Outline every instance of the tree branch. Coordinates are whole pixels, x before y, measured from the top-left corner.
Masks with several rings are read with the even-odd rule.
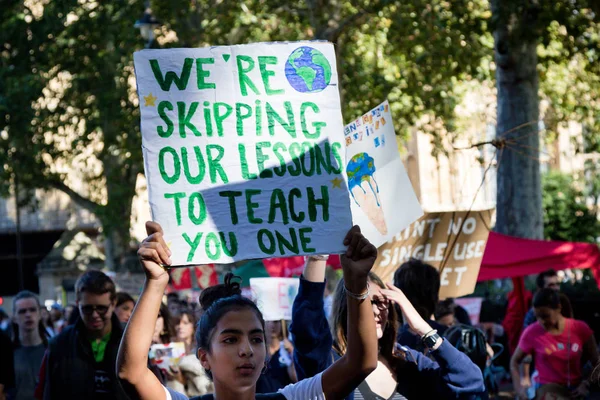
[[[49,180],[49,186],[53,188],[61,191],[69,196],[73,202],[87,210],[94,213],[102,206],[84,197],[69,187],[57,178],[53,179]]]
[[[307,3],[308,7],[309,17],[310,23],[315,32],[320,32],[320,27],[318,23],[317,22],[315,15],[315,9],[316,7],[313,0],[308,0]]]
[[[334,26],[329,28],[324,31],[322,36],[329,41],[335,44],[338,38],[344,31],[347,27],[355,23],[363,17],[367,15],[372,14],[379,11],[385,7],[389,2],[388,0],[380,0],[375,4],[368,8],[364,8],[353,14],[347,17],[343,20]]]
[[[361,18],[370,13],[366,10],[362,9],[354,14],[346,18],[341,22],[334,28],[327,29],[324,33],[324,37],[328,40],[334,43],[338,40],[337,39],[349,25],[353,24]]]

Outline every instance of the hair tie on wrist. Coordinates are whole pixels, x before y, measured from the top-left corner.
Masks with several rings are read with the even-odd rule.
[[[431,330],[421,337],[421,340],[424,340],[428,337],[438,332],[437,331],[436,329],[435,329],[433,329]]]

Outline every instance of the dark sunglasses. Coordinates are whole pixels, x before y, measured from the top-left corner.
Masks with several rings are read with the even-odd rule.
[[[104,305],[80,305],[80,309],[83,314],[87,315],[91,315],[95,312],[94,311],[98,312],[99,315],[103,315],[106,314],[110,306]]]
[[[30,308],[25,308],[17,310],[17,314],[22,315],[28,313],[26,312],[34,313],[39,311],[40,310],[36,307],[32,307]]]

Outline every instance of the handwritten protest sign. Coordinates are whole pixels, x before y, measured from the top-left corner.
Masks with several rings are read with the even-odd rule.
[[[266,321],[285,320],[291,320],[292,305],[298,291],[299,283],[299,278],[250,278],[250,284],[253,296]]]
[[[185,344],[182,342],[172,342],[165,344],[154,344],[150,347],[149,358],[152,365],[157,365],[163,372],[171,372],[171,367],[175,367],[178,366],[181,360],[185,355]]]
[[[344,168],[345,162],[344,141],[334,46],[325,42],[302,42],[227,46],[198,49],[143,50],[133,54],[140,103],[143,153],[153,219],[162,225],[167,242],[171,242],[173,264],[229,263],[238,260],[320,253],[343,252],[343,238],[352,224]]]
[[[490,228],[492,210],[485,211],[428,213],[379,248],[379,254],[373,270],[378,275],[386,282],[391,282],[395,271],[403,263],[412,258],[421,259],[425,262],[439,269],[441,281],[440,298],[464,296],[473,292],[481,264]]]
[[[359,225],[364,235],[376,246],[380,246],[420,217],[423,213],[417,198],[399,155],[394,128],[388,102],[386,101],[346,126],[344,131],[346,148],[348,187],[351,197],[351,207],[354,223]]]

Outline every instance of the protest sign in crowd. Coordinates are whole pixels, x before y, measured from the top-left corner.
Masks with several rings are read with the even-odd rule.
[[[101,271],[86,271],[75,284],[76,300],[71,315],[60,314],[52,321],[43,320],[39,301],[34,293],[22,293],[15,299],[12,343],[2,343],[1,392],[14,399],[184,399],[188,398],[303,399],[398,399],[487,398],[493,361],[499,354],[489,330],[501,337],[501,326],[477,326],[482,299],[452,300],[473,293],[489,234],[492,210],[423,213],[400,157],[389,103],[385,101],[348,124],[343,125],[334,46],[327,42],[260,43],[193,49],[145,50],[133,54],[140,106],[143,153],[152,219],[138,253],[146,280],[141,293],[117,293],[115,283]],[[583,395],[589,384],[580,367],[583,359],[595,365],[598,355],[589,326],[562,315],[559,293],[543,283],[532,304],[539,323],[525,330],[511,366],[519,395],[526,395],[528,375],[522,378],[513,368],[529,354],[534,354],[540,379],[532,386],[560,385],[560,389]],[[232,272],[218,278],[211,265],[266,258],[271,259],[305,256],[300,277],[251,277],[248,288]],[[170,281],[180,286],[185,267],[204,277],[198,302],[184,301],[176,292],[165,295]],[[325,280],[329,255],[339,255],[342,276],[336,286]],[[561,361],[570,365],[567,373],[555,370]],[[541,345],[548,335],[554,335],[553,343]]]

